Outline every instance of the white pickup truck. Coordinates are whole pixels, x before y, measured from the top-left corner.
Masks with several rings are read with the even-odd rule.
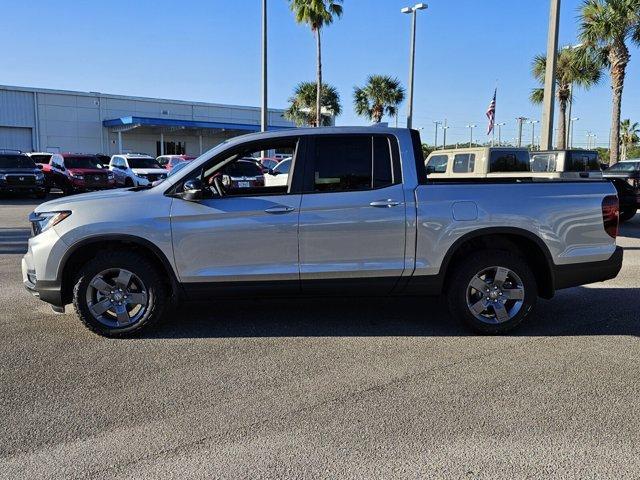
[[[82,322],[97,334],[121,337],[156,323],[174,299],[208,299],[231,296],[282,295],[446,295],[452,316],[482,333],[499,333],[513,328],[532,312],[538,297],[551,298],[556,290],[616,277],[622,265],[622,250],[616,247],[619,203],[612,185],[606,181],[581,182],[527,179],[483,178],[441,182],[428,181],[418,132],[407,129],[336,127],[272,132],[236,137],[212,149],[158,185],[79,195],[43,203],[31,215],[33,235],[21,264],[26,288],[59,311],[72,301]],[[230,165],[258,152],[284,149],[295,152],[283,185],[225,184],[221,178]]]

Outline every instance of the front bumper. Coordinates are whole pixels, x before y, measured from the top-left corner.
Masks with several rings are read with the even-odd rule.
[[[68,248],[56,233],[53,227],[38,235],[30,238],[27,252],[23,257],[21,262],[22,278],[25,288],[31,293],[42,300],[55,306],[64,306],[62,295],[62,285],[58,273],[58,267],[60,260]]]
[[[568,288],[608,280],[616,277],[622,268],[623,256],[623,248],[618,246],[610,258],[603,261],[561,265],[554,266],[554,286],[556,290]]]
[[[22,185],[16,185],[0,184],[0,193],[44,193],[46,189],[45,184],[41,183],[42,184]]]

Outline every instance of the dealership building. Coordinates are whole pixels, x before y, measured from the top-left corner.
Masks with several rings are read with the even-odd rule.
[[[26,152],[33,151],[113,154],[127,152],[149,153],[153,156],[164,154],[182,153],[197,155],[231,137],[260,130],[260,109],[256,107],[216,104],[106,94],[94,92],[81,92],[8,86],[0,86],[0,149],[18,149]],[[282,117],[284,110],[270,109],[268,117],[269,129],[294,128],[293,124]]]

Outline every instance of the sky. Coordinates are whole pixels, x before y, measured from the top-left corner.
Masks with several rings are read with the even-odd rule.
[[[0,84],[86,91],[254,106],[260,105],[260,78],[261,0],[108,0],[30,0],[21,2],[5,2],[0,37]],[[469,141],[469,124],[478,124],[473,136],[476,141],[487,139],[485,112],[497,85],[497,122],[506,122],[502,138],[514,140],[517,130],[515,118],[519,116],[540,120],[541,108],[528,102],[529,91],[537,85],[529,72],[533,55],[545,52],[549,7],[548,0],[431,0],[428,9],[419,12],[417,28],[414,127],[422,129],[423,141],[434,143],[434,121],[449,121],[448,143]],[[344,16],[323,31],[323,80],[335,86],[340,93],[344,113],[335,121],[339,125],[365,125],[369,122],[353,113],[353,86],[364,84],[369,73],[397,76],[406,87],[408,78],[410,18],[399,10],[414,3],[402,0],[344,0]],[[306,26],[296,24],[286,0],[269,0],[269,107],[285,108],[297,82],[315,80],[315,38]],[[599,85],[588,91],[577,90],[573,116],[581,118],[575,125],[575,146],[586,146],[588,131],[597,134],[597,145],[607,146],[611,105],[610,78],[606,74]],[[623,117],[640,121],[640,49],[633,47],[623,102]],[[562,0],[560,45],[577,44],[577,16],[581,0]],[[406,104],[400,108],[399,126],[406,123]],[[525,125],[525,139],[531,139],[531,125]]]

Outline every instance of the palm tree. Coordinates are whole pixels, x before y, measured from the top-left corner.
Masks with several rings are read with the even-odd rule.
[[[382,75],[370,75],[367,80],[367,84],[363,87],[354,87],[354,107],[357,114],[368,118],[375,123],[380,123],[385,113],[393,118],[397,113],[397,107],[404,99],[405,95],[405,91],[398,79]]]
[[[580,39],[592,51],[598,54],[610,71],[612,91],[611,146],[610,162],[615,163],[619,160],[619,146],[622,95],[623,93],[626,70],[630,57],[627,41],[640,46],[640,0],[584,0],[581,9]]]
[[[601,64],[597,58],[577,48],[562,48],[558,54],[556,73],[556,93],[559,105],[558,132],[557,144],[559,149],[566,149],[566,112],[569,101],[573,101],[572,94],[573,85],[577,85],[587,89],[598,83],[601,77]],[[542,86],[544,84],[546,68],[546,55],[536,55],[532,64],[532,74]],[[544,88],[536,88],[531,91],[530,100],[535,104],[542,104],[544,99]]]
[[[626,119],[621,122],[620,126],[621,130],[620,134],[621,152],[621,159],[626,161],[628,149],[640,141],[640,124],[637,122],[631,123],[630,119]]]
[[[334,17],[341,17],[343,10],[342,5],[339,4],[344,0],[289,0],[291,9],[294,13],[297,22],[307,24],[316,36],[317,50],[317,66],[316,115],[315,125],[322,125],[321,114],[322,67],[321,56],[321,31],[322,27],[333,23]]]
[[[326,126],[331,125],[331,118],[341,113],[340,97],[335,87],[327,84],[322,85],[320,110],[318,110],[316,100],[317,84],[313,82],[301,82],[296,87],[294,91],[294,96],[289,99],[290,106],[284,113],[286,118],[293,121],[299,126]],[[318,117],[320,117],[320,123],[318,123]]]

